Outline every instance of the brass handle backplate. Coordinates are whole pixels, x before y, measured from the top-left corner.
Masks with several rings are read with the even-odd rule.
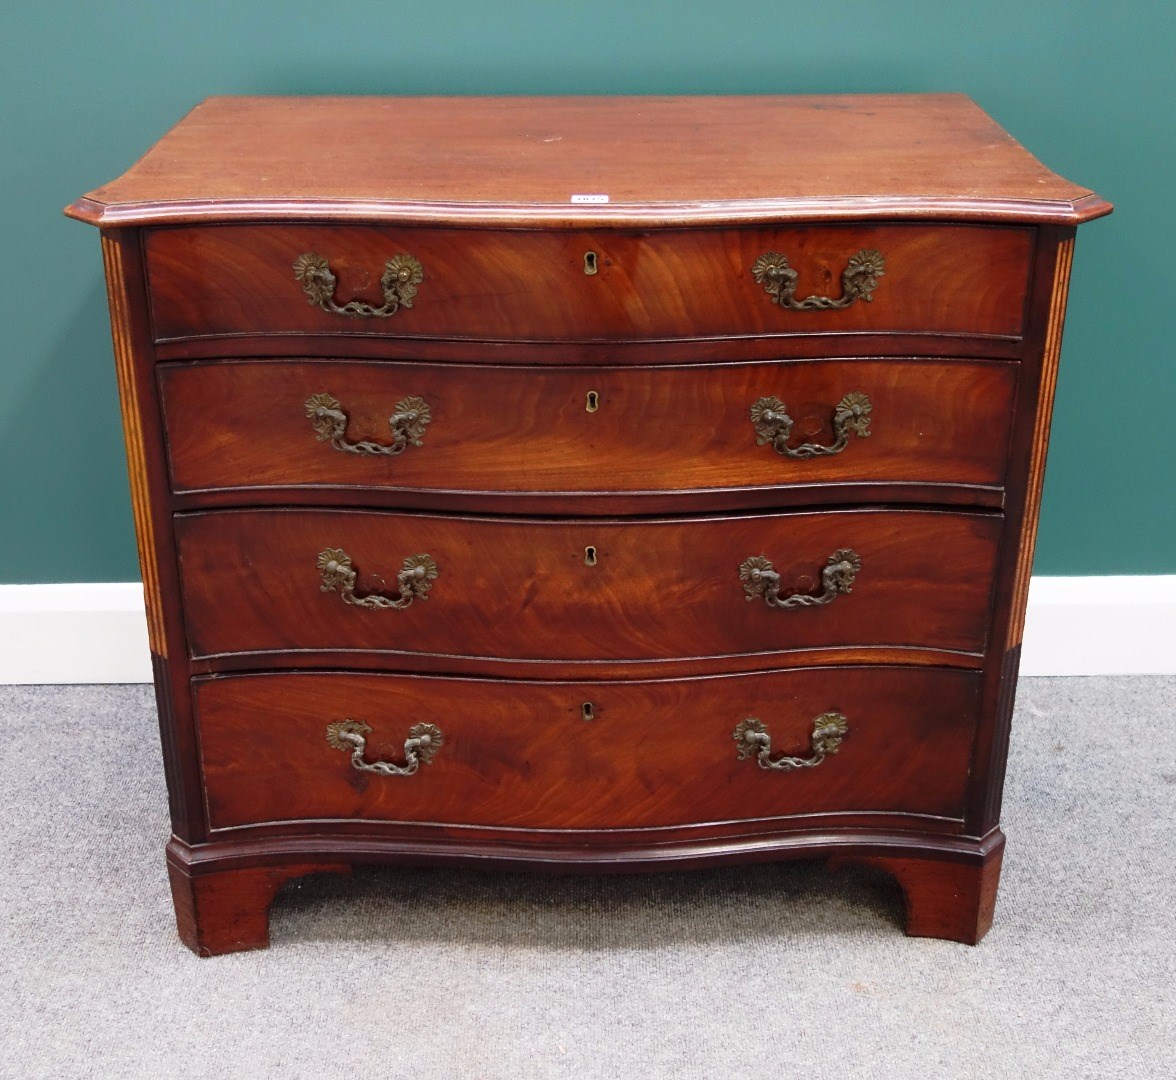
[[[361,596],[355,592],[357,576],[350,557],[341,549],[326,548],[317,555],[317,566],[321,576],[321,592],[337,591],[345,604],[370,609],[405,609],[416,599],[426,600],[431,584],[439,575],[438,566],[428,554],[418,554],[407,557],[397,575],[398,596],[392,597],[376,592]]]
[[[753,756],[761,768],[772,770],[787,771],[820,765],[828,755],[837,753],[848,731],[846,716],[838,712],[827,712],[813,719],[810,744],[812,753],[807,758],[783,755],[775,759],[771,758],[771,738],[764,725],[758,718],[750,717],[739,722],[734,729],[733,737],[737,744],[737,760],[745,760]]]
[[[395,456],[404,451],[408,445],[421,446],[426,427],[432,420],[430,406],[420,397],[407,397],[397,402],[388,421],[394,439],[389,445],[370,441],[347,441],[346,434],[349,418],[338,400],[328,393],[316,393],[305,402],[305,411],[319,442],[329,442],[336,450],[361,455],[380,455]]]
[[[378,307],[355,299],[339,305],[334,298],[337,281],[327,259],[315,252],[308,252],[298,256],[293,265],[294,277],[302,286],[310,304],[332,313],[346,316],[364,318],[386,318],[395,314],[400,307],[411,308],[417,293],[417,287],[423,280],[423,267],[415,257],[404,253],[395,255],[386,262],[381,279],[384,304]]]
[[[885,274],[885,261],[879,251],[872,249],[861,249],[852,256],[841,276],[843,296],[835,298],[817,295],[798,300],[795,295],[798,282],[798,273],[790,266],[787,256],[777,252],[768,252],[760,256],[753,265],[751,272],[754,278],[772,298],[772,303],[793,311],[843,310],[859,299],[870,302],[879,283],[878,279]]]
[[[861,569],[861,557],[851,549],[839,549],[831,554],[821,572],[822,592],[815,595],[803,593],[780,596],[780,576],[774,569],[773,563],[764,556],[750,556],[739,566],[739,576],[748,602],[761,597],[769,607],[790,608],[816,606],[831,603],[838,595],[850,593],[856,575]]]
[[[838,454],[846,448],[851,433],[861,437],[869,437],[872,405],[867,395],[856,390],[844,395],[834,409],[833,422],[834,441],[830,444],[803,443],[795,447],[787,446],[795,422],[788,414],[786,405],[777,397],[762,397],[753,404],[750,411],[750,417],[755,429],[758,445],[770,444],[779,454],[792,458],[802,459]]]
[[[350,753],[352,767],[358,770],[385,776],[408,776],[417,772],[421,764],[431,764],[436,752],[445,743],[442,733],[435,725],[428,723],[418,723],[411,728],[404,743],[405,765],[384,761],[369,762],[364,759],[366,747],[366,736],[373,730],[365,722],[345,719],[327,724],[326,739],[331,748]]]

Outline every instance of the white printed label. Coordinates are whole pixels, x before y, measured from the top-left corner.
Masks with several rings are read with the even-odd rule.
[[[572,194],[569,202],[576,204],[604,204],[609,203],[609,196],[606,194]]]

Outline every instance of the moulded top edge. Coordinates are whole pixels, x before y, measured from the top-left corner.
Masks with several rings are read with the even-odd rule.
[[[579,206],[549,204],[409,203],[362,200],[281,199],[277,200],[189,200],[108,204],[84,197],[64,209],[67,216],[106,229],[226,222],[243,223],[271,223],[309,221],[425,226],[520,228],[658,228],[700,226],[781,225],[792,223],[875,221],[929,221],[1006,224],[1077,225],[1112,213],[1113,205],[1093,193],[1076,200],[994,200],[880,197],[732,201],[720,203],[616,203]]]

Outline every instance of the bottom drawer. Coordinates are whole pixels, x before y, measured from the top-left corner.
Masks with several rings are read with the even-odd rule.
[[[210,829],[219,830],[269,822],[347,819],[565,830],[629,829],[785,818],[812,813],[904,814],[961,819],[981,680],[975,672],[895,667],[846,667],[638,682],[533,682],[397,675],[313,673],[218,676],[196,679],[193,684]],[[769,762],[787,755],[814,763],[790,769],[759,767],[770,738]],[[355,767],[358,762],[396,765],[383,773]]]

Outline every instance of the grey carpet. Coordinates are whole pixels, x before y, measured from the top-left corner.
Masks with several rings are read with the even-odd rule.
[[[1176,756],[1176,678],[1024,679],[1016,716],[1004,818],[1009,841],[995,928],[979,948],[902,937],[898,889],[882,875],[793,864],[660,876],[591,879],[441,871],[363,870],[349,880],[323,876],[286,887],[274,906],[271,950],[198,961],[176,939],[164,872],[165,802],[151,695],[146,687],[0,687],[0,799],[4,822],[0,868],[0,1075],[15,1077],[262,1077],[513,1078],[966,1077],[1171,1077],[1176,1074],[1176,921],[1174,903]]]

